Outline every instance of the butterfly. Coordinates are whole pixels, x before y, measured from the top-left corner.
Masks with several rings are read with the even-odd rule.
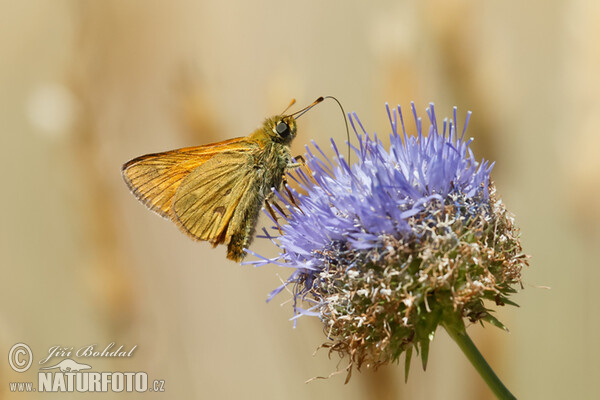
[[[247,136],[199,146],[140,156],[125,163],[122,168],[122,175],[132,193],[151,210],[166,218],[171,219],[182,231],[195,240],[207,241],[215,247],[221,244],[227,245],[227,258],[239,262],[246,254],[244,250],[251,243],[260,211],[263,205],[273,214],[268,201],[273,194],[272,189],[280,189],[285,179],[285,172],[298,167],[298,163],[294,162],[290,152],[290,145],[297,132],[296,119],[325,98],[320,96],[316,101],[301,110],[289,115],[277,115],[266,119],[260,128]],[[294,100],[284,112],[293,105]]]

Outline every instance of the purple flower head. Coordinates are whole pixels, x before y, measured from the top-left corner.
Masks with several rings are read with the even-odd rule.
[[[358,147],[351,147],[359,160],[350,166],[333,141],[332,146],[336,155],[331,161],[313,141],[314,151],[307,147],[306,169],[299,169],[291,175],[303,193],[291,190],[292,196],[275,193],[287,209],[287,215],[281,215],[286,222],[276,227],[282,234],[276,237],[264,232],[280,249],[279,258],[254,261],[258,265],[272,263],[290,268],[294,271],[284,284],[271,293],[269,300],[288,286],[294,290],[294,316],[316,315],[324,322],[330,341],[325,345],[351,357],[351,363],[376,365],[397,359],[404,350],[409,361],[413,345],[426,354],[434,332],[450,309],[473,321],[482,320],[501,326],[483,304],[483,299],[494,299],[498,303],[512,303],[505,297],[513,291],[509,284],[518,282],[523,261],[515,229],[501,202],[495,199],[489,175],[494,165],[485,160],[477,161],[464,137],[470,113],[461,132],[458,128],[455,107],[453,120],[445,120],[439,126],[432,103],[427,110],[429,125],[427,134],[423,133],[422,121],[411,104],[417,135],[409,137],[400,106],[392,110],[386,105],[391,128],[387,150],[376,134],[368,134],[355,113],[349,118],[358,139]]]

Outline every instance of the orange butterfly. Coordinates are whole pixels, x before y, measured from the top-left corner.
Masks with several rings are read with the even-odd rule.
[[[251,243],[260,210],[263,204],[272,212],[267,201],[272,195],[272,188],[281,189],[285,172],[301,165],[291,161],[290,144],[296,135],[296,118],[325,99],[321,97],[310,105],[295,113],[288,115],[277,115],[266,119],[261,127],[248,136],[195,147],[191,147],[138,157],[124,164],[122,168],[123,177],[133,194],[145,205],[153,211],[171,220],[185,233],[197,240],[207,241],[213,245],[227,244],[227,258],[239,262],[246,256],[244,251]]]

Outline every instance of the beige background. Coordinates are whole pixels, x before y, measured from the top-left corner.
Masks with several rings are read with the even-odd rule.
[[[134,199],[120,178],[120,164],[138,155],[249,134],[267,116],[281,111],[294,96],[302,106],[322,95],[336,95],[349,111],[356,111],[370,131],[388,132],[384,103],[408,105],[413,99],[422,115],[428,102],[434,101],[440,117],[448,115],[456,104],[462,119],[468,108],[474,112],[468,135],[475,137],[476,156],[498,161],[492,175],[504,200],[522,228],[524,249],[533,257],[523,280],[525,289],[514,298],[522,306],[497,312],[512,333],[473,325],[469,332],[508,387],[520,398],[594,398],[600,373],[598,296],[600,220],[600,95],[600,7],[594,1],[301,1],[13,1],[0,1],[0,161],[1,165],[0,297],[0,397],[17,399],[50,398],[48,394],[8,394],[8,382],[34,380],[37,366],[22,375],[10,370],[5,358],[12,344],[23,341],[32,347],[37,362],[52,345],[80,347],[88,344],[138,346],[132,359],[90,361],[96,370],[147,371],[152,379],[165,379],[165,394],[132,395],[138,398],[261,399],[488,399],[492,396],[458,349],[441,330],[432,345],[427,373],[414,362],[409,382],[403,383],[403,367],[395,365],[355,375],[347,386],[341,377],[305,384],[306,379],[334,371],[338,360],[328,360],[324,352],[311,356],[324,337],[318,320],[303,319],[293,330],[287,294],[266,305],[265,297],[289,272],[272,267],[256,269],[224,260],[224,251],[186,239],[174,226],[149,212]],[[327,102],[302,118],[293,148],[298,155],[312,138],[326,148],[330,136],[343,143],[345,133],[337,107]],[[276,251],[268,242],[258,240],[251,249],[267,255]],[[101,398],[128,398],[128,394],[113,394]]]

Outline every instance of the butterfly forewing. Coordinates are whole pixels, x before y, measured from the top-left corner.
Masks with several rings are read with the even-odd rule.
[[[225,147],[232,151],[241,151],[248,146],[246,138],[236,138],[229,140],[204,146],[192,147],[160,153],[144,155],[127,162],[122,169],[123,177],[133,194],[145,205],[162,216],[169,218],[171,215],[170,211],[173,199],[180,184],[190,173],[217,154]]]

